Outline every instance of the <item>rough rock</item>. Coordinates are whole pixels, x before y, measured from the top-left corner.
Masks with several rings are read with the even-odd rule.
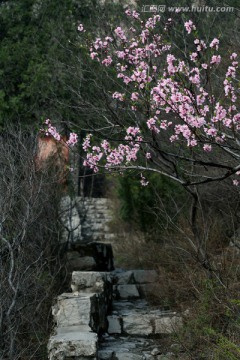
[[[71,287],[73,292],[78,291],[85,292],[83,291],[92,292],[97,292],[95,293],[103,292],[107,290],[111,291],[111,278],[109,274],[110,273],[102,272],[82,272],[74,271],[72,274],[72,278]]]
[[[82,359],[82,360],[95,358],[97,350],[97,340],[98,342],[97,334],[89,332],[85,333],[86,332],[71,332],[69,333],[64,333],[56,335],[51,337],[48,346],[49,356],[49,360],[64,360],[68,357],[72,358],[75,357]]]
[[[89,326],[89,331],[92,330],[96,332],[103,331],[107,329],[107,324],[106,317],[108,309],[108,300],[103,294],[89,293],[82,294],[76,293],[70,293],[68,294],[62,294],[60,297],[59,295],[57,303],[53,308],[53,314],[57,327],[68,327],[80,325],[84,325]]]
[[[156,355],[160,354],[161,353],[160,349],[156,348],[155,348],[151,351],[151,355],[155,356]]]
[[[82,295],[69,293],[65,293],[59,296],[58,295],[57,304],[53,308],[53,314],[57,327],[66,327],[78,325],[94,326],[93,321],[93,317],[92,315],[95,311],[97,307],[97,299],[96,294],[86,294]]]

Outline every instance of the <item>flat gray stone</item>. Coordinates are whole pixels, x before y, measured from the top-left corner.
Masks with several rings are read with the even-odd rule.
[[[127,284],[129,285],[117,285],[116,292],[117,290],[117,296],[118,296],[122,299],[136,299],[140,297],[138,290],[136,285],[132,284]]]
[[[131,315],[131,313],[127,316],[123,316],[123,332],[130,335],[148,335],[153,334],[153,317],[146,314],[145,315],[139,314],[137,314]]]
[[[121,329],[121,320],[119,316],[113,315],[109,315],[111,316],[107,316],[108,324],[108,333],[111,334],[121,334],[122,330]]]

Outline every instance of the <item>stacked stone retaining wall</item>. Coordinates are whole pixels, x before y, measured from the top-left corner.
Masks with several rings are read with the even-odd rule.
[[[103,242],[112,240],[114,236],[110,229],[109,224],[112,220],[112,205],[110,200],[106,198],[96,198],[76,197],[73,199],[68,196],[62,199],[61,210],[61,217],[65,232],[63,236],[64,241],[66,240],[71,243],[81,242],[82,243],[87,243],[95,241],[99,241]]]

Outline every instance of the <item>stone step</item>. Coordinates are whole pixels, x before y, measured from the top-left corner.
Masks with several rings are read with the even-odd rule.
[[[117,269],[114,271],[112,271],[111,275],[113,279],[113,283],[117,285],[138,284],[143,284],[156,283],[158,280],[158,275],[156,271],[154,270],[138,270],[140,269],[126,271],[121,269]]]
[[[161,349],[159,345],[159,341],[156,339],[145,339],[130,337],[107,337],[100,343],[98,353],[98,360],[144,360],[142,359],[151,360],[156,360],[158,354],[161,354]]]
[[[120,269],[117,269],[111,273],[112,279],[113,285],[114,283],[113,290],[113,295],[115,299],[135,299],[147,297],[148,295],[155,294],[155,295],[159,292],[158,273],[154,270],[134,270],[124,271]]]
[[[139,300],[141,301],[123,301],[113,302],[113,309],[112,314],[107,317],[108,323],[108,334],[118,334],[136,336],[145,336],[169,334],[176,332],[182,325],[182,318],[177,313],[148,306],[146,301]]]
[[[114,285],[113,288],[113,297],[117,299],[124,299],[122,300],[129,299],[138,299],[140,298],[140,294],[136,285],[134,284],[125,284],[123,285]]]
[[[182,317],[176,313],[163,308],[150,306],[146,299],[140,298],[145,295],[145,291],[160,285],[157,282],[158,274],[152,270],[136,270],[128,271],[116,270],[111,274],[107,272],[87,271],[83,272],[73,271],[71,286],[73,292],[58,296],[56,304],[53,308],[53,314],[56,325],[54,334],[49,341],[48,347],[50,360],[148,360],[166,360],[165,354],[161,353],[158,344],[160,336],[170,334],[178,330],[182,325]],[[98,342],[98,334],[105,333],[105,337]],[[111,315],[106,316],[111,308]]]

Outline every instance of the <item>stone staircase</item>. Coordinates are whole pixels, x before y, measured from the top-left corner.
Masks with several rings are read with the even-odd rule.
[[[157,283],[158,275],[154,270],[134,270],[130,271],[117,270],[110,272],[99,272],[89,271],[83,272],[73,271],[71,285],[72,293],[65,293],[59,296],[56,304],[53,308],[53,314],[56,325],[48,344],[49,360],[166,360],[172,358],[170,353],[163,355],[159,344],[159,337],[175,332],[182,324],[182,318],[176,313],[152,306],[146,301],[145,296],[151,292]]]
[[[182,324],[182,318],[173,312],[160,309],[159,306],[150,306],[145,297],[150,294],[157,285],[158,276],[155,270],[138,270],[126,271],[118,270],[113,272],[112,271],[113,290],[112,313],[107,316],[108,324],[107,333],[103,335],[99,343],[98,360],[152,360],[167,359],[167,357],[161,354],[159,338],[160,336],[169,334],[179,329]]]

